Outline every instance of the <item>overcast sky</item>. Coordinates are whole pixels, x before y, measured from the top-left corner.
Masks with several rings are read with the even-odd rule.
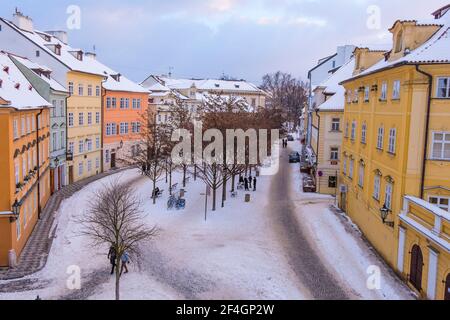
[[[78,0],[1,0],[0,15],[10,20],[15,7],[32,17],[37,30],[67,29],[67,10],[70,5],[77,5],[81,10],[81,29],[69,30],[69,41],[72,46],[89,51],[95,46],[98,57],[103,63],[137,81],[142,81],[150,73],[168,73],[172,67],[174,76],[185,77],[219,77],[224,73],[233,77],[242,78],[259,84],[263,74],[280,70],[305,79],[308,70],[322,57],[334,53],[337,45],[350,44],[381,44],[391,42],[391,36],[387,29],[399,18],[430,19],[433,11],[449,3],[449,0],[236,0]]]

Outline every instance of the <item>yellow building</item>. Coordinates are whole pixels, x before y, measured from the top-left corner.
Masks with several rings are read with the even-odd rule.
[[[338,190],[338,179],[340,167],[343,120],[345,97],[343,86],[338,85],[341,81],[351,76],[354,69],[355,61],[352,59],[337,70],[325,81],[314,89],[314,105],[315,111],[312,116],[312,123],[311,148],[316,160],[313,171],[315,178],[318,193],[336,195]]]
[[[0,266],[14,266],[34,227],[50,195],[49,160],[50,148],[50,136],[49,103],[43,99],[20,72],[7,54],[0,53],[0,155]]]
[[[360,228],[364,234],[388,263],[423,297],[443,299],[444,285],[450,271],[449,254],[448,221],[440,224],[438,233],[435,223],[436,213],[427,206],[421,206],[421,214],[416,214],[420,201],[406,201],[405,199],[423,199],[438,205],[447,211],[450,197],[450,93],[450,38],[448,32],[450,25],[450,13],[444,8],[435,14],[438,19],[423,24],[417,21],[397,21],[390,30],[393,36],[393,48],[383,55],[366,49],[355,50],[356,65],[353,77],[342,82],[346,92],[344,119],[343,159],[341,167],[340,205]],[[424,252],[432,251],[439,253],[431,258],[427,254],[423,260],[424,271],[431,270],[428,266],[433,263],[439,271],[434,272],[410,275],[411,263],[417,263],[418,251],[416,245]],[[402,212],[407,215],[411,211],[427,228],[416,228],[400,217]],[[426,229],[433,229],[440,241],[436,242],[428,236]]]

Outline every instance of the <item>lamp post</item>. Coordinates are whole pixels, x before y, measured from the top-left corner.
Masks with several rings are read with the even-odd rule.
[[[394,228],[394,222],[392,221],[386,221],[387,217],[391,211],[386,205],[385,203],[381,209],[380,207],[380,212],[383,224],[387,225],[393,228]]]

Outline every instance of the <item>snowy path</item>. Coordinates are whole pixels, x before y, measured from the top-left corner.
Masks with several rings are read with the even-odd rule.
[[[331,299],[408,299],[410,294],[373,252],[348,221],[328,209],[332,201],[331,197],[302,193],[298,165],[288,165],[284,153],[280,171],[276,176],[260,177],[258,181],[258,192],[250,192],[252,198],[251,203],[244,203],[244,193],[240,192],[236,199],[228,199],[224,208],[211,212],[211,200],[209,200],[208,221],[204,220],[204,184],[200,181],[191,181],[187,187],[187,205],[184,211],[166,211],[167,190],[154,206],[149,196],[151,192],[151,182],[133,170],[95,182],[62,203],[57,220],[57,236],[52,247],[47,264],[42,271],[18,281],[0,282],[0,299],[33,299],[38,295],[44,299],[114,299],[114,279],[109,274],[109,264],[106,256],[107,248],[92,248],[90,240],[80,236],[76,219],[84,214],[93,192],[111,179],[119,179],[125,183],[131,183],[144,203],[145,221],[150,225],[157,225],[160,230],[159,236],[143,249],[143,259],[137,263],[133,261],[129,274],[124,275],[121,282],[121,297],[125,299],[310,299],[318,298]],[[366,288],[366,270],[369,265],[379,265],[382,272],[382,290],[371,291]],[[69,290],[66,285],[68,277],[67,268],[74,265],[81,268],[81,290]],[[173,181],[181,184],[181,175],[176,173]],[[159,184],[161,189],[169,189],[162,180]]]

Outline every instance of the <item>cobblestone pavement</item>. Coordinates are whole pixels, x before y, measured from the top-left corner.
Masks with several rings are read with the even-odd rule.
[[[67,198],[71,197],[75,193],[79,191],[88,184],[113,174],[129,169],[131,168],[121,168],[123,169],[112,170],[74,183],[53,194],[41,214],[41,220],[38,221],[19,258],[19,262],[17,268],[6,268],[0,269],[0,280],[8,280],[21,278],[34,273],[40,270],[45,266],[50,249],[55,235],[56,228],[52,230],[53,223],[57,212],[62,201]]]
[[[271,210],[274,221],[274,226],[278,229],[278,233],[292,269],[297,276],[301,285],[308,289],[313,299],[328,300],[345,300],[350,298],[345,289],[329,271],[314,250],[305,234],[295,216],[295,205],[289,196],[290,192],[290,184],[289,167],[286,165],[280,165],[279,171],[272,183],[270,192],[272,200],[272,206]],[[281,157],[280,161],[284,162],[283,164],[288,162],[286,150]]]

